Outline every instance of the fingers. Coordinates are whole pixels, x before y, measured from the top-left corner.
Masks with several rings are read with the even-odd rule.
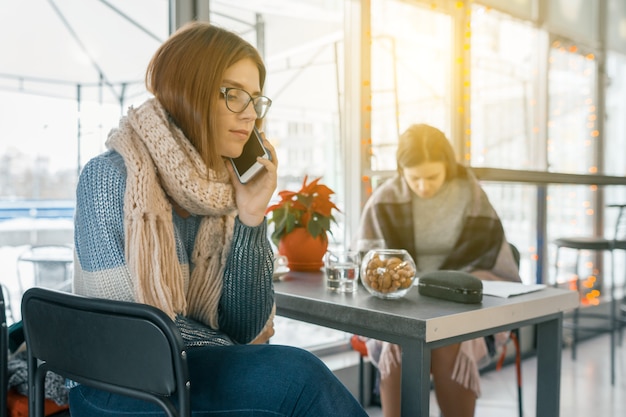
[[[261,136],[263,140],[263,144],[266,149],[267,149],[271,156],[271,161],[276,168],[277,168],[278,164],[278,160],[275,149],[271,143],[267,139],[264,132],[261,132]]]

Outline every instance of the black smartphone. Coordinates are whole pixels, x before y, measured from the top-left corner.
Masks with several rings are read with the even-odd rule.
[[[259,132],[255,126],[244,147],[241,155],[236,158],[229,158],[236,174],[240,182],[244,184],[248,182],[264,168],[261,164],[257,162],[257,157],[272,159],[270,154],[263,145],[263,140]]]

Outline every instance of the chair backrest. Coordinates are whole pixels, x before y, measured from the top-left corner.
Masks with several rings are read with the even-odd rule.
[[[190,417],[189,382],[186,355],[182,338],[173,321],[161,310],[142,304],[84,297],[73,294],[35,287],[26,291],[22,300],[22,316],[28,356],[29,386],[35,389],[29,396],[29,407],[33,407],[37,417],[43,417],[43,385],[46,372],[51,371],[79,383],[120,394],[155,402],[165,409],[168,416]],[[178,399],[178,413],[171,399],[174,394]]]

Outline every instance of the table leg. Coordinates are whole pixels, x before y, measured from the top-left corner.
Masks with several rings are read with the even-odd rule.
[[[562,342],[562,312],[556,318],[546,321],[537,324],[537,390],[536,417],[553,417],[559,415],[560,397],[560,385]]]
[[[412,340],[408,340],[401,344],[402,348],[402,372],[401,415],[404,417],[428,417],[429,413],[430,387],[430,373],[431,351],[422,341]]]

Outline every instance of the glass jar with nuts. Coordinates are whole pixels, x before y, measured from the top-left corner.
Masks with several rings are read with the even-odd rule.
[[[371,294],[384,299],[396,299],[405,296],[411,288],[415,279],[416,266],[412,257],[406,250],[400,249],[372,249],[364,257],[361,264],[361,280],[363,285]]]

